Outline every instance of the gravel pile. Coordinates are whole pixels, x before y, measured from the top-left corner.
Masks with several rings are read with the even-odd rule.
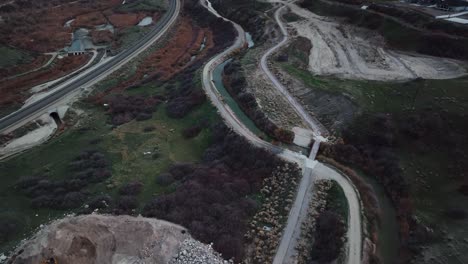
[[[220,254],[214,251],[211,245],[207,245],[193,239],[189,238],[184,241],[180,247],[177,255],[171,260],[170,264],[207,264],[205,263],[213,264],[229,264],[234,262],[228,261],[223,259]]]

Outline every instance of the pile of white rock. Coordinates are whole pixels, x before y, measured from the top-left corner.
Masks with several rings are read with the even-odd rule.
[[[191,238],[188,238],[182,243],[176,256],[171,260],[170,264],[204,264],[208,263],[213,264],[230,264],[234,262],[230,260],[228,261],[223,259],[219,253],[213,250],[212,245],[204,244],[198,241]]]

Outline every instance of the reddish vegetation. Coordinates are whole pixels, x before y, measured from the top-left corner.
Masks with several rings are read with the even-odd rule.
[[[22,104],[26,96],[28,96],[28,89],[34,86],[65,75],[73,71],[77,68],[85,64],[88,60],[90,56],[84,55],[79,56],[72,56],[66,57],[53,63],[50,68],[46,68],[20,77],[0,82],[0,94],[3,94],[0,98],[0,109],[4,109],[18,104]]]
[[[91,37],[94,44],[109,43],[114,39],[114,37],[113,33],[108,30],[103,30],[99,31],[92,31],[91,33]]]
[[[74,21],[72,22],[71,26],[76,28],[85,27],[90,28],[94,26],[105,24],[107,23],[107,21],[105,17],[102,13],[98,11],[99,12],[94,12],[81,15],[76,17]]]
[[[142,70],[146,73],[150,73],[158,69],[158,73],[161,74],[161,79],[165,80],[169,79],[174,75],[178,73],[189,65],[192,56],[197,54],[197,60],[204,56],[209,49],[213,47],[213,39],[212,32],[194,25],[190,19],[184,18],[179,24],[177,30],[172,38],[168,41],[168,45],[152,54],[148,58],[139,69]],[[206,44],[205,48],[202,52],[198,53],[204,38],[206,37]]]
[[[144,13],[139,13],[135,14],[133,13],[127,14],[123,14],[119,13],[117,14],[112,14],[108,15],[108,18],[111,23],[112,24],[117,28],[124,28],[136,25],[142,19],[147,15]]]
[[[51,57],[50,55],[40,55],[36,57],[35,56],[34,60],[27,64],[17,65],[19,66],[8,68],[4,68],[0,69],[0,80],[9,76],[12,76],[34,70],[38,68],[39,68],[47,63]]]
[[[95,44],[118,43],[119,31],[135,25],[145,16],[153,15],[154,22],[160,15],[156,13],[140,12],[133,14],[116,14],[116,8],[121,6],[122,0],[79,1],[69,0],[58,0],[52,1],[39,0],[35,1],[13,1],[4,6],[0,6],[0,16],[3,22],[0,28],[0,44],[38,53],[53,52],[70,45],[72,38],[72,32],[78,28],[82,27],[90,29],[90,36]],[[0,108],[19,103],[20,99],[24,97],[24,91],[33,86],[64,75],[81,65],[87,60],[83,57],[64,59],[51,68],[42,70],[22,76],[16,80],[9,80],[0,84],[0,90],[3,96],[0,100]],[[38,68],[47,62],[48,56],[41,55],[30,63],[7,69],[0,69],[0,79]],[[115,34],[107,30],[103,31],[93,30],[95,26],[110,23],[114,23]],[[69,27],[64,27],[65,22],[75,19]],[[11,92],[15,94],[5,94]]]
[[[175,75],[205,56],[209,49],[213,48],[213,39],[212,32],[207,29],[201,28],[195,25],[189,18],[185,17],[178,23],[176,31],[168,41],[166,46],[148,55],[142,63],[138,67],[137,71],[130,79],[107,91],[107,93],[114,92],[119,92],[124,90],[130,86],[138,84],[143,79],[146,74],[146,79],[158,78],[161,80],[167,80],[171,78]],[[199,53],[199,51],[205,37],[206,37],[205,49]],[[191,56],[197,55],[196,59],[191,62]],[[102,98],[103,94],[97,98]]]
[[[6,21],[0,30],[0,36],[1,42],[24,49],[40,52],[49,52],[58,50],[69,44],[71,40],[71,33],[73,28],[68,28],[64,27],[65,22],[76,17],[77,21],[72,25],[84,26],[88,27],[94,25],[106,23],[105,19],[99,11],[112,8],[121,4],[121,0],[104,0],[84,3],[77,1],[67,4],[55,5],[50,1],[30,4],[9,12],[1,13],[2,18]],[[84,23],[92,23],[88,26]]]

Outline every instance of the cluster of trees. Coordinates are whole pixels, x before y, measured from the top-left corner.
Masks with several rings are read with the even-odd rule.
[[[183,137],[187,139],[195,137],[202,131],[203,127],[199,124],[195,124],[183,130],[182,133]]]
[[[207,9],[200,5],[199,0],[188,0],[184,2],[184,11],[188,13],[193,20],[201,27],[204,28],[208,27],[212,30],[213,34],[214,48],[210,52],[210,56],[216,54],[221,50],[231,45],[234,40],[236,36],[236,31],[230,22],[228,22],[221,18],[219,18],[210,13]]]
[[[444,112],[440,110],[426,109],[420,112],[408,112],[393,114],[364,114],[355,121],[355,125],[348,128],[343,132],[344,143],[326,147],[324,153],[345,164],[360,168],[369,175],[374,175],[384,187],[396,208],[400,224],[400,234],[403,244],[410,246],[409,241],[414,245],[425,242],[418,238],[419,228],[417,223],[412,218],[412,208],[409,190],[410,187],[399,164],[397,152],[400,148],[410,149],[423,155],[430,152],[440,153],[449,158],[447,166],[448,170],[460,184],[466,184],[468,180],[464,172],[468,169],[465,159],[467,154],[468,142],[465,136],[468,131],[468,126],[462,116]],[[445,215],[457,217],[461,215],[458,211],[451,211]],[[413,251],[418,247],[412,247]]]
[[[80,207],[87,198],[88,194],[84,188],[93,183],[98,183],[103,181],[111,176],[111,172],[109,168],[107,160],[103,154],[94,150],[82,152],[77,158],[70,162],[69,167],[71,175],[68,179],[60,180],[54,180],[39,176],[23,177],[16,183],[15,188],[16,188],[32,199],[31,204],[34,207],[58,209],[71,209]]]
[[[195,108],[205,102],[206,98],[205,94],[198,84],[194,83],[195,75],[198,68],[202,67],[201,62],[197,62],[186,69],[177,77],[179,79],[180,83],[177,88],[175,84],[176,80],[172,80],[167,88],[169,101],[166,106],[166,112],[169,117],[176,118],[183,118]]]
[[[314,241],[311,252],[311,256],[312,263],[322,264],[330,263],[339,257],[344,244],[344,240],[343,240],[346,229],[343,220],[341,216],[335,212],[326,210],[327,211],[322,212],[317,219],[316,228],[313,233]]]
[[[152,114],[156,109],[157,105],[160,103],[162,98],[158,96],[147,97],[139,95],[136,96],[124,95],[119,94],[111,97],[108,102],[109,102],[109,108],[108,112],[111,117],[111,123],[115,126],[121,125],[128,122],[132,121],[134,119],[139,120],[137,121],[146,120],[152,118]]]
[[[265,31],[265,27],[266,21],[261,10],[265,10],[269,5],[261,2],[248,0],[213,0],[212,3],[214,7],[219,13],[241,25],[244,29],[252,35],[253,39],[257,42],[262,41],[262,37]]]
[[[199,86],[200,84],[193,81],[199,78],[195,78],[195,74],[199,74],[198,70],[203,66],[203,61],[198,61],[189,67],[172,79],[167,87],[168,95],[168,102],[166,108],[167,115],[173,118],[182,118],[192,111],[191,110],[205,102],[206,98],[205,94]],[[226,47],[230,45],[235,38],[236,34],[235,30],[230,23],[216,17],[200,5],[199,1],[194,0],[184,1],[184,9],[200,27],[209,27],[213,33],[213,37],[214,47],[208,51],[207,58],[216,54]],[[180,85],[175,85],[178,80]]]
[[[179,74],[171,80],[170,80],[166,86],[166,93],[168,98],[168,102],[166,106],[166,112],[169,117],[176,118],[183,118],[189,113],[196,107],[202,104],[206,99],[204,92],[199,88],[197,83],[194,82],[197,69],[202,68],[202,62],[198,61],[197,62],[185,69]],[[177,86],[177,81],[179,83]]]
[[[119,195],[116,201],[114,210],[113,211],[114,214],[120,215],[124,214],[129,215],[135,214],[135,212],[139,205],[137,197],[143,189],[143,184],[138,181],[132,181],[122,186],[118,191]]]
[[[293,132],[279,127],[270,120],[261,110],[254,96],[250,93],[246,91],[246,80],[242,73],[240,62],[236,60],[227,64],[224,69],[224,83],[227,89],[234,98],[235,98],[239,105],[249,118],[264,132],[270,136],[282,142],[288,143],[292,143],[294,139],[294,134]]]
[[[244,253],[243,236],[246,232],[248,220],[255,214],[258,204],[248,196],[258,192],[264,178],[269,177],[273,171],[282,161],[267,151],[252,146],[242,138],[230,130],[222,123],[213,127],[213,145],[204,152],[203,164],[176,164],[171,167],[168,173],[158,176],[157,180],[169,184],[175,180],[181,182],[175,192],[159,196],[145,205],[143,212],[144,216],[160,218],[183,225],[188,228],[194,237],[206,243],[214,242],[214,248],[223,254],[224,258],[234,258],[238,261],[242,260]]]

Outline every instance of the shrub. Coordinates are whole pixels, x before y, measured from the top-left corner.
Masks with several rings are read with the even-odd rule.
[[[213,242],[216,250],[222,253],[225,258],[234,258],[240,261],[244,254],[243,237],[247,229],[247,224],[250,218],[255,214],[257,206],[255,201],[246,197],[259,191],[264,179],[271,175],[273,171],[282,161],[272,154],[262,149],[251,146],[248,142],[230,130],[225,125],[221,124],[213,127],[213,142],[211,147],[206,151],[212,159],[198,165],[183,163],[174,164],[169,170],[169,174],[164,174],[162,178],[170,178],[170,175],[181,182],[173,193],[160,195],[145,205],[142,212],[143,216],[160,218],[186,226],[194,237],[206,243]]]
[[[109,108],[108,112],[111,117],[111,123],[116,126],[129,122],[134,119],[138,121],[146,120],[152,118],[152,113],[156,108],[157,105],[161,102],[160,98],[155,96],[151,97],[147,97],[139,95],[138,96],[120,95],[115,95],[109,99]]]
[[[94,210],[95,209],[102,209],[110,207],[112,203],[112,198],[108,195],[99,195],[91,200],[88,205],[89,205],[90,208]]]
[[[114,212],[119,215],[122,214],[132,214],[134,209],[138,208],[138,201],[135,196],[122,196],[117,199],[115,211]]]
[[[195,137],[202,131],[202,127],[200,125],[196,124],[189,127],[187,128],[182,131],[182,133],[183,137],[187,139]]]
[[[141,192],[143,188],[143,184],[141,182],[135,181],[134,182],[130,182],[126,184],[119,189],[119,194],[124,195],[137,195]]]
[[[315,231],[313,235],[315,239],[311,253],[311,259],[318,263],[329,263],[338,258],[344,243],[343,241],[343,237],[345,233],[345,227],[343,222],[340,216],[334,212],[328,211],[324,211],[318,217]]]
[[[15,235],[20,231],[21,227],[21,223],[20,219],[6,215],[2,215],[1,217],[0,215],[0,242],[2,243],[7,242]]]
[[[162,173],[156,177],[156,183],[161,184],[159,185],[167,186],[171,184],[175,181],[173,175],[169,173]]]

